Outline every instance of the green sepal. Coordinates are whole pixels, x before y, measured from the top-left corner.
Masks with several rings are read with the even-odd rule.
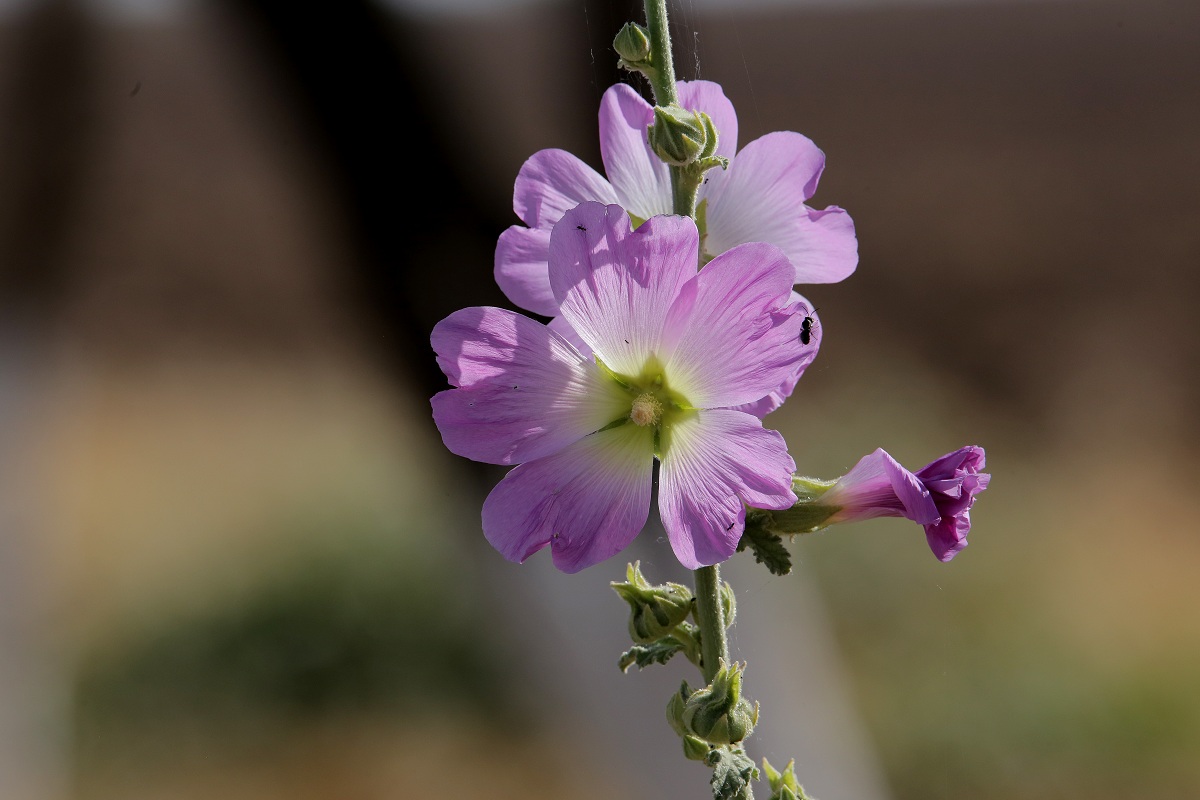
[[[712,749],[709,744],[695,737],[684,735],[682,738],[683,751],[686,759],[697,761],[706,761]]]
[[[765,565],[772,574],[783,576],[791,572],[792,565],[790,554],[784,544],[780,535],[771,531],[768,526],[772,525],[772,512],[756,509],[751,509],[747,512],[744,532],[737,548],[739,552],[748,549],[752,551],[757,562]]]
[[[758,779],[759,772],[754,762],[739,748],[718,748],[711,751],[704,762],[714,769],[710,783],[714,800],[754,800],[751,782]]]
[[[737,609],[736,600],[731,585],[727,582],[723,582],[721,588],[721,599],[724,621],[726,628],[732,627],[736,618]]]

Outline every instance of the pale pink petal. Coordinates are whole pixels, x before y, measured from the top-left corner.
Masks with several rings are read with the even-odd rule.
[[[815,190],[825,157],[808,138],[793,132],[774,132],[755,140],[739,152],[727,171],[712,170],[708,174],[709,181],[701,188],[700,197],[707,200],[705,251],[716,255],[744,242],[763,241],[780,247],[796,266],[795,283],[826,283],[840,281],[853,272],[857,265],[857,247],[852,220],[842,210],[832,207],[821,212],[803,205]]]
[[[797,315],[802,319],[801,332],[798,340],[805,351],[780,386],[758,401],[732,407],[735,409],[762,418],[782,405],[791,394],[804,372],[811,363],[819,350],[822,335],[822,331],[819,318],[810,302],[798,293],[792,291],[791,304],[795,306]]]
[[[586,358],[591,359],[593,354],[591,348],[579,336],[566,320],[560,316],[555,316],[548,324],[549,328],[560,335],[569,342]]]
[[[738,125],[737,118],[733,105],[725,95],[720,85],[709,81],[698,80],[694,81],[677,81],[679,104],[686,109],[708,113],[718,132],[718,141],[717,154],[732,159],[737,151]]]
[[[649,355],[662,354],[662,337],[668,311],[684,283],[695,276],[698,236],[694,222],[687,217],[654,217],[632,232],[628,215],[620,206],[586,202],[566,214],[554,229],[551,235],[549,277],[562,316],[599,358],[614,371],[631,377],[640,373]]]
[[[804,317],[792,300],[792,267],[782,252],[769,244],[753,243],[736,248],[712,260],[680,293],[680,298],[670,311],[664,341],[675,342],[667,367],[671,389],[683,395],[697,409],[733,406],[756,401],[784,385],[804,359],[811,359],[812,348],[799,342]]]
[[[501,234],[496,247],[494,273],[495,280],[508,299],[516,305],[538,314],[549,316],[557,314],[557,303],[550,288],[547,268],[550,228],[529,228],[514,225]]]
[[[673,213],[673,197],[668,166],[651,151],[647,142],[647,129],[653,120],[652,107],[629,85],[619,83],[609,88],[603,96],[599,114],[600,143],[602,160],[609,180],[616,191],[617,202],[630,212],[643,219],[657,215]]]
[[[585,200],[598,201],[607,204],[618,202],[611,184],[597,172],[575,156],[560,149],[548,149],[537,152],[526,161],[520,170],[514,186],[514,211],[531,228],[550,228],[569,210]]]
[[[513,312],[494,308],[470,308],[458,311],[436,325],[431,338],[440,366],[456,389],[441,392],[432,398],[433,416],[448,449],[459,455],[486,463],[511,464],[546,456],[628,414],[629,398],[590,361],[545,326]]]
[[[795,465],[779,432],[763,428],[760,419],[731,409],[694,412],[674,422],[662,432],[659,500],[660,514],[676,556],[689,570],[726,560],[736,549],[744,528],[746,505],[767,509],[787,509],[797,501],[790,484]]]
[[[652,430],[629,424],[585,437],[558,453],[514,468],[493,490],[483,505],[483,528],[488,541],[508,560],[520,562],[549,544],[555,565],[564,572],[575,572],[613,556],[627,546],[645,525],[651,498],[653,451]]]

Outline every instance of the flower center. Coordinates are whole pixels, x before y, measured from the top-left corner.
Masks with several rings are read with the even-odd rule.
[[[643,392],[633,401],[629,418],[637,425],[643,427],[658,424],[662,417],[663,411],[663,406],[660,400],[653,394],[649,392]]]

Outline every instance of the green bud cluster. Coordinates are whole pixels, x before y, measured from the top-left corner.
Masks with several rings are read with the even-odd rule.
[[[627,580],[623,582],[612,582],[612,588],[630,605],[629,633],[634,642],[640,644],[650,644],[670,635],[691,613],[693,598],[689,588],[673,582],[651,587],[642,574],[639,562],[627,566]]]
[[[686,699],[678,715],[679,724],[683,735],[690,735],[716,746],[735,744],[750,735],[758,720],[759,709],[757,703],[753,706],[740,695],[744,665],[722,663],[711,684],[704,688],[691,693]],[[677,703],[673,697],[672,704]]]

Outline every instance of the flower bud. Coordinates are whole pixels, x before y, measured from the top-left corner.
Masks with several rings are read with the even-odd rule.
[[[730,665],[722,664],[710,685],[693,693],[685,702],[681,719],[683,726],[689,734],[696,736],[713,745],[724,745],[737,743],[749,736],[758,720],[758,705],[751,707],[748,701],[741,697],[741,684],[744,665]]]
[[[613,49],[627,66],[638,65],[648,60],[651,50],[651,44],[648,30],[637,23],[628,22],[617,34],[613,42]]]
[[[648,129],[648,141],[653,151],[665,162],[673,166],[685,166],[715,152],[716,144],[716,130],[707,114],[687,110],[677,105],[654,107],[655,122]]]
[[[652,587],[642,576],[639,563],[627,565],[627,582],[612,582],[612,587],[630,606],[629,632],[634,642],[641,644],[653,643],[670,634],[691,612],[693,598],[688,588],[674,582]]]

